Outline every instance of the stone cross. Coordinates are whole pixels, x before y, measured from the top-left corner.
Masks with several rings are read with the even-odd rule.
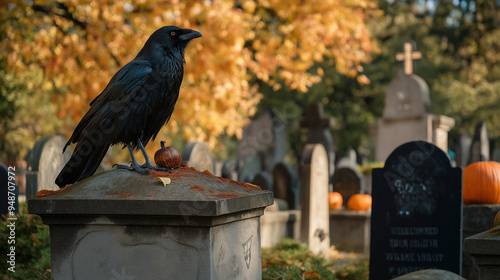
[[[413,74],[414,67],[413,64],[413,60],[417,60],[422,58],[422,53],[419,51],[413,51],[413,49],[416,49],[416,45],[414,41],[409,41],[411,42],[407,42],[403,43],[403,50],[404,52],[396,54],[396,60],[399,61],[403,61],[404,69],[404,74],[409,75]]]
[[[324,113],[323,104],[318,102],[310,104],[307,115],[307,117],[300,122],[300,126],[308,129],[308,135],[307,139],[306,144],[314,144],[318,143],[323,145],[327,153],[328,159],[328,174],[333,176],[335,158],[334,149],[334,144],[333,137],[328,128],[333,127],[335,123],[335,119],[332,117],[325,118]]]

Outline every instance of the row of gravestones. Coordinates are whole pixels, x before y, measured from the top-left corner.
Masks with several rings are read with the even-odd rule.
[[[460,274],[461,267],[462,215],[461,168],[452,168],[446,154],[435,146],[426,142],[410,142],[396,149],[388,158],[384,168],[373,170],[373,202],[371,226],[370,275],[371,279],[385,279],[424,268],[433,267],[444,269]],[[307,145],[302,156],[300,172],[300,191],[302,216],[301,239],[309,244],[314,251],[325,254],[329,246],[329,225],[327,197],[328,187],[328,157],[323,145]],[[183,151],[184,161],[189,165],[201,170],[214,171],[213,157],[205,143],[189,143]],[[292,169],[284,164],[277,164],[274,169],[276,180],[286,181],[273,186],[290,186],[288,179],[277,174],[293,175]],[[58,170],[50,170],[50,165],[42,170],[40,164],[36,170],[30,162],[31,171],[46,172],[55,176]],[[61,150],[51,145],[31,155],[39,154],[45,155],[53,160],[58,160],[48,155],[46,150]],[[41,139],[45,143],[55,143],[50,139]],[[276,187],[275,192],[280,192]]]

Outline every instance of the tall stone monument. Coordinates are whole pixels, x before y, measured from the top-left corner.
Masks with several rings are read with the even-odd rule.
[[[385,107],[383,112],[383,116],[378,122],[375,129],[373,130],[376,139],[375,156],[375,161],[385,161],[390,153],[397,147],[406,142],[419,140],[433,143],[444,151],[448,151],[448,133],[455,123],[454,119],[446,116],[439,115],[435,115],[430,112],[430,99],[429,88],[426,82],[420,77],[413,73],[413,60],[422,58],[421,52],[415,51],[415,42],[405,42],[403,45],[404,52],[396,55],[397,60],[403,61],[404,69],[399,71],[397,75],[390,83],[387,90],[385,100]]]

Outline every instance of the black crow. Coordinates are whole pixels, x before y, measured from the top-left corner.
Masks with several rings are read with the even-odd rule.
[[[168,122],[172,114],[179,95],[179,90],[182,82],[185,61],[184,56],[185,49],[191,40],[203,36],[197,31],[171,26],[166,26],[154,31],[136,57],[117,72],[112,78],[102,93],[93,100],[88,111],[77,126],[63,150],[72,143],[77,143],[72,156],[60,172],[55,182],[60,188],[93,175],[100,164],[109,147],[115,144],[124,144],[129,150],[132,160],[131,166],[119,165],[117,167],[136,171],[142,174],[148,174],[150,169],[163,170],[153,165],[144,148],[151,139],[155,139],[162,126]],[[133,156],[133,150],[141,149],[146,161],[145,165],[139,165]]]

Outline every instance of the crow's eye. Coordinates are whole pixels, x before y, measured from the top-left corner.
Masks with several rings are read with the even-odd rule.
[[[173,36],[175,36],[177,33],[175,31],[171,31],[170,35]]]

